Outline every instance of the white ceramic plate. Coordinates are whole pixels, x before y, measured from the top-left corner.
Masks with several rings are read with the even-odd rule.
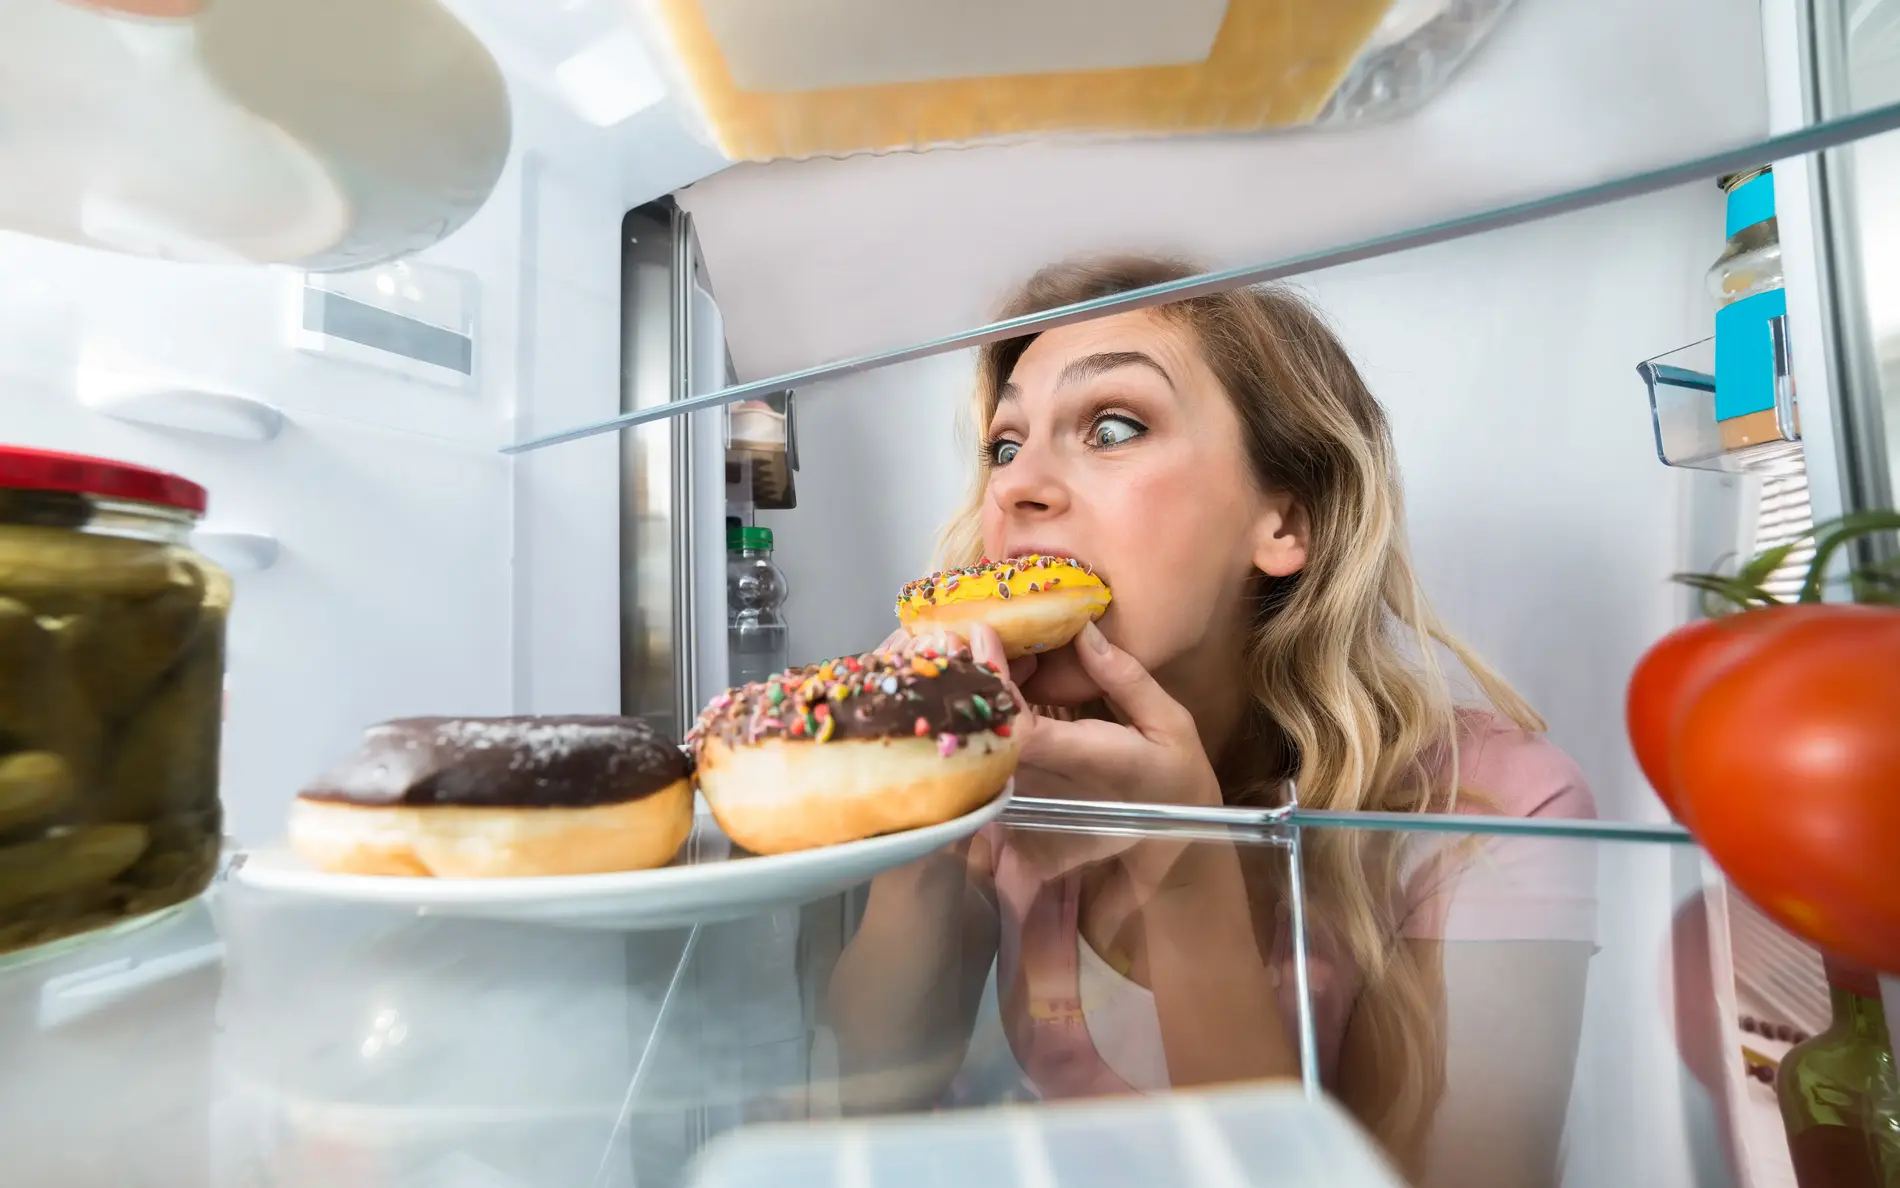
[[[503,879],[444,879],[332,874],[315,870],[286,849],[252,851],[236,864],[230,878],[256,888],[335,901],[407,907],[437,915],[615,929],[666,928],[742,917],[824,897],[969,836],[1000,814],[1011,794],[1008,786],[994,800],[969,814],[943,824],[817,849],[763,857],[735,850],[708,814],[700,814],[693,834],[672,864],[658,869],[609,874]]]

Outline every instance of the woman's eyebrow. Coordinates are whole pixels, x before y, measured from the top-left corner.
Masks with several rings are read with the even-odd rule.
[[[1150,355],[1137,351],[1101,352],[1079,357],[1069,362],[1058,375],[1055,387],[1060,388],[1087,380],[1122,367],[1139,366],[1151,369],[1173,388],[1172,378],[1164,367]],[[998,404],[1020,397],[1020,388],[1013,383],[1005,382],[998,391]]]
[[[1063,368],[1056,381],[1057,388],[1081,382],[1120,368],[1132,366],[1145,367],[1153,371],[1173,388],[1172,378],[1164,367],[1150,355],[1137,351],[1119,351],[1090,354],[1073,359]]]

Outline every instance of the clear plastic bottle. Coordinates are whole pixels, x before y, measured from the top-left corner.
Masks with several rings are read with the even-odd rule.
[[[1720,309],[1756,294],[1783,287],[1783,271],[1773,193],[1772,168],[1764,167],[1722,177],[1719,183],[1728,197],[1727,238],[1723,251],[1708,273],[1709,288]]]
[[[1717,304],[1715,324],[1715,417],[1723,451],[1734,452],[1771,442],[1798,440],[1798,426],[1792,412],[1792,392],[1781,390],[1785,381],[1777,364],[1776,325],[1786,314],[1781,248],[1778,236],[1772,168],[1764,167],[1722,177],[1720,184],[1726,194],[1726,245],[1708,275],[1709,289]]]
[[[761,680],[788,667],[788,639],[783,610],[788,591],[784,576],[771,559],[773,535],[770,529],[759,527],[730,527],[727,534],[728,564],[729,660],[732,683],[736,685]]]

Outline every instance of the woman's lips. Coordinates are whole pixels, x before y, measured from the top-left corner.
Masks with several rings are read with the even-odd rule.
[[[1039,543],[1011,544],[1008,551],[1002,554],[1000,559],[1016,559],[1031,555],[1068,559],[1093,569],[1092,565],[1076,551],[1059,546]],[[1100,576],[1100,570],[1093,570]]]

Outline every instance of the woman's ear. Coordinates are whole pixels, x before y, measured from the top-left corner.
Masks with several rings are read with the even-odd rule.
[[[1304,508],[1289,495],[1275,495],[1268,498],[1259,518],[1252,560],[1256,569],[1270,577],[1287,577],[1302,571],[1308,558],[1310,520]]]

